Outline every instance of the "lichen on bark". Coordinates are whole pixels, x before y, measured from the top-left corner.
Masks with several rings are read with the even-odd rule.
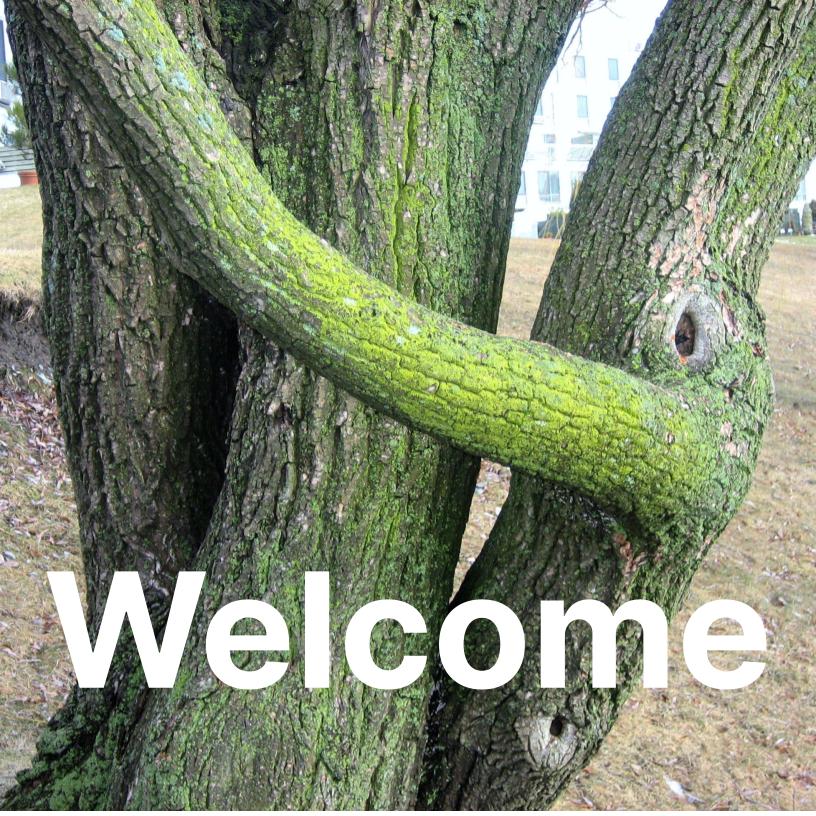
[[[706,552],[736,511],[748,487],[772,404],[772,384],[755,288],[785,207],[814,153],[813,52],[816,36],[811,4],[717,3],[674,2],[669,6],[619,100],[590,165],[544,291],[532,337],[662,384],[707,411],[719,429],[718,447],[730,464],[712,487],[712,513],[684,512],[644,528],[619,511],[609,512],[574,491],[517,472],[501,516],[453,603],[486,596],[506,603],[525,619],[537,621],[538,600],[600,600],[614,608],[634,597],[655,601],[671,617],[683,602],[689,583]],[[529,808],[552,802],[567,780],[588,762],[602,742],[640,672],[641,644],[638,627],[622,627],[618,637],[618,689],[592,689],[585,666],[591,643],[586,628],[572,626],[567,637],[568,688],[531,692],[537,680],[537,627],[527,630],[529,659],[514,682],[497,693],[480,696],[443,682],[428,752],[422,802],[431,806]],[[689,366],[672,342],[681,315],[691,313],[715,350],[707,365]],[[570,736],[568,752],[560,737],[549,741],[534,759],[529,748],[530,724],[556,717]],[[489,663],[496,646],[481,630],[473,633],[474,658]],[[773,50],[766,47],[769,30],[782,37]],[[725,82],[737,68],[744,85]],[[720,116],[727,95],[728,117]]]
[[[145,693],[140,677],[125,665],[119,698],[96,712],[109,737],[66,756],[67,729],[52,729],[34,774],[12,796],[11,803],[98,807],[408,807],[414,804],[421,765],[426,771],[420,804],[477,807],[546,805],[600,744],[638,672],[638,632],[621,630],[620,690],[590,690],[578,671],[566,691],[522,693],[537,687],[529,665],[499,701],[441,685],[432,704],[431,748],[423,758],[430,678],[401,693],[374,692],[349,681],[338,645],[332,689],[305,693],[296,654],[289,677],[260,695],[248,695],[214,684],[201,654],[206,621],[219,604],[241,597],[266,597],[283,611],[299,644],[302,572],[331,571],[337,645],[350,612],[375,597],[402,597],[424,612],[431,644],[445,609],[477,461],[457,449],[376,413],[296,361],[300,356],[373,404],[472,453],[491,453],[540,476],[517,475],[498,525],[458,596],[502,599],[523,615],[541,598],[597,597],[613,606],[630,597],[649,597],[673,612],[706,548],[734,512],[747,485],[771,401],[754,285],[788,185],[776,176],[804,165],[810,136],[789,127],[796,115],[813,124],[813,99],[795,91],[809,70],[813,4],[675,0],[620,100],[575,207],[530,345],[479,334],[495,328],[518,171],[537,95],[581,2],[508,3],[398,3],[297,6],[217,0],[180,4],[8,0],[15,39],[33,43],[23,90],[45,124],[55,115],[36,87],[52,85],[61,58],[87,111],[96,112],[128,193],[144,203],[168,267],[198,279],[242,319],[240,362],[222,489],[186,551],[186,563],[207,571],[210,581],[175,690]],[[681,361],[674,340],[684,314],[707,344]],[[386,664],[408,645],[397,629],[376,636],[375,656]],[[473,628],[475,661],[490,661],[495,643],[479,626]],[[571,632],[568,664],[578,668],[588,653],[586,636]],[[36,152],[44,176],[57,167],[49,135]],[[92,568],[104,554],[91,537],[84,556]],[[164,500],[183,501],[188,484],[171,485]],[[68,335],[67,348],[81,361],[88,349]],[[58,244],[71,249],[78,240],[62,227]],[[161,314],[176,332],[187,314]],[[294,358],[252,330],[254,326],[296,354]],[[93,464],[79,461],[76,478],[87,480]],[[89,169],[80,150],[64,161]],[[169,583],[182,558],[162,576]]]

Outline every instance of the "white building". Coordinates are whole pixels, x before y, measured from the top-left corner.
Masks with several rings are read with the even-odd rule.
[[[801,213],[804,207],[805,203],[816,199],[816,160],[810,167],[805,177],[800,184],[795,198],[791,205],[792,208],[797,210]]]
[[[11,53],[6,48],[6,43],[5,22],[2,15],[3,10],[0,6],[0,108],[8,107],[11,103],[14,97],[14,90],[11,84],[7,80],[6,73],[7,53]]]
[[[21,184],[20,171],[30,171],[35,169],[33,152],[29,150],[20,150],[0,144],[0,190],[19,187]]]
[[[572,31],[564,50],[546,84],[535,114],[523,163],[512,233],[514,237],[539,237],[551,213],[568,211],[573,187],[583,176],[602,129],[620,89],[629,76],[665,4],[665,0],[612,0],[609,4],[588,13],[581,24],[580,32]],[[816,198],[816,161],[800,186],[796,199],[790,206],[801,212],[805,202]]]

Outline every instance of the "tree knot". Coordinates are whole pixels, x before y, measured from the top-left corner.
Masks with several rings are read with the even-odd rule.
[[[704,370],[713,362],[725,339],[725,329],[720,310],[714,300],[706,294],[698,292],[689,292],[680,297],[675,304],[667,322],[666,333],[666,342],[678,357],[681,364],[695,372]]]
[[[576,726],[560,715],[553,717],[544,715],[521,718],[516,722],[515,729],[524,749],[527,758],[534,769],[553,771],[565,767],[575,754],[578,742],[578,734]]]

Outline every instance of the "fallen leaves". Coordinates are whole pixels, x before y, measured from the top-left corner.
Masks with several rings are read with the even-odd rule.
[[[41,377],[27,378],[18,372],[13,376],[0,377],[0,789],[12,778],[14,772],[27,763],[42,726],[63,702],[72,684],[71,668],[46,581],[46,571],[56,568],[81,571],[76,513],[53,392]]]

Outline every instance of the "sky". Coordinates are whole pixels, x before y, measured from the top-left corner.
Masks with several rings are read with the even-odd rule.
[[[6,57],[7,61],[11,61],[11,50],[9,40],[6,33],[5,42],[5,49]],[[0,0],[0,16],[5,20],[4,13],[4,4],[2,0]],[[5,25],[4,28],[5,31]]]
[[[5,51],[6,61],[11,62],[12,58],[11,50],[6,31],[5,32],[6,27],[4,24],[5,42]],[[0,127],[6,122],[6,112],[5,108],[0,106]],[[0,0],[0,17],[5,23],[3,0]]]
[[[667,0],[609,0],[605,7],[590,12],[593,16],[611,13],[630,20],[651,20],[653,25],[655,20],[667,4]],[[593,7],[604,5],[599,0],[595,0]]]
[[[11,60],[11,50],[9,40],[8,42],[7,32],[5,32],[5,26],[4,24],[5,42],[5,48],[6,60],[10,62]],[[0,0],[0,17],[4,19],[4,3]]]
[[[656,20],[667,4],[667,0],[609,0],[605,3],[601,0],[594,0],[588,12],[582,22],[577,23],[592,29],[599,36],[609,24],[613,23],[612,29],[618,28],[621,23],[625,21],[626,25],[631,28],[635,39],[645,43],[654,29]],[[569,46],[573,38],[575,27],[566,40]]]
[[[660,13],[667,4],[667,0],[610,0],[605,11],[610,11],[622,17],[633,19],[640,17],[647,19],[655,20]],[[591,12],[594,14],[601,14],[605,12],[601,10]],[[600,5],[596,0],[595,5]]]

